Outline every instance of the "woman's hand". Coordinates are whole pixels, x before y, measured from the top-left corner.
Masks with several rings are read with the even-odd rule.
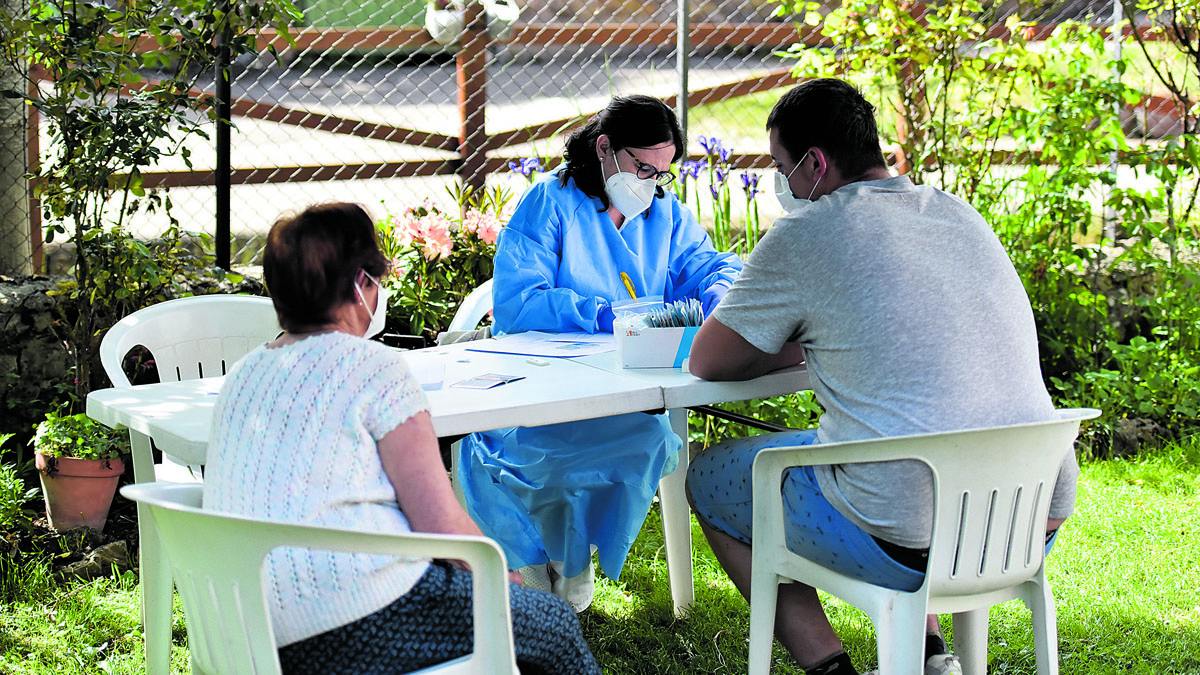
[[[518,572],[510,569],[507,573],[510,582],[520,585],[524,585],[524,577]],[[470,566],[464,561],[457,559],[446,559],[447,563],[454,567],[470,572],[471,570]]]

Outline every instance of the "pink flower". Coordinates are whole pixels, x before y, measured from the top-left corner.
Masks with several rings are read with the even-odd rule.
[[[406,210],[403,214],[396,219],[394,223],[393,234],[397,244],[403,247],[409,246],[419,234],[419,216],[414,215],[410,210]]]
[[[452,222],[442,213],[435,211],[414,221],[415,229],[412,243],[420,249],[424,258],[431,261],[449,256],[453,248],[453,242],[451,236]]]
[[[473,233],[483,242],[489,244],[495,244],[499,231],[503,225],[497,217],[489,213],[485,213],[475,209],[471,209],[467,213],[463,223],[463,231]]]

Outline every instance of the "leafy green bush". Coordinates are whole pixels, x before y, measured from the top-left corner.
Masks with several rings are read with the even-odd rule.
[[[7,530],[16,527],[23,527],[28,525],[29,517],[33,513],[24,508],[26,504],[36,498],[39,493],[37,488],[27,488],[19,475],[16,467],[11,464],[5,463],[0,465],[0,530]],[[0,438],[0,448],[11,438],[13,434],[2,434]]]
[[[796,393],[762,399],[732,402],[719,404],[715,408],[771,424],[797,429],[807,429],[816,427],[823,410],[811,391],[802,391]],[[727,439],[757,435],[765,431],[753,427],[711,416],[689,414],[689,437],[691,442],[698,443],[705,447]]]
[[[92,460],[117,458],[130,452],[128,434],[122,430],[109,428],[81,413],[62,416],[52,411],[37,427],[33,442],[36,451],[50,457],[69,457]]]
[[[1144,94],[1120,82],[1128,62],[1110,55],[1105,29],[1074,23],[1061,24],[1044,41],[1030,42],[1035,27],[1014,16],[1006,21],[1007,31],[991,31],[982,23],[986,8],[974,1],[917,6],[902,0],[848,0],[826,13],[820,4],[801,0],[780,0],[782,11],[800,14],[832,44],[824,50],[793,46],[798,78],[839,76],[861,86],[891,124],[881,124],[886,143],[898,149],[899,167],[917,182],[933,184],[969,201],[991,224],[1008,251],[1029,295],[1038,329],[1044,377],[1059,403],[1103,408],[1106,426],[1121,417],[1147,417],[1177,431],[1196,425],[1196,366],[1200,364],[1200,305],[1194,297],[1200,275],[1200,228],[1194,208],[1200,180],[1200,146],[1188,133],[1159,142],[1131,142],[1123,129],[1120,111],[1141,101]],[[1122,269],[1154,281],[1142,288],[1114,289],[1107,280]],[[1177,101],[1190,101],[1182,87],[1196,76],[1172,78],[1150,63]],[[1200,54],[1200,44],[1189,33],[1166,34],[1184,54]],[[1114,157],[1141,180],[1117,185]],[[1181,104],[1185,130],[1196,129],[1194,108]]]
[[[24,508],[26,504],[38,497],[40,491],[36,488],[27,488],[17,473],[15,466],[6,463],[0,466],[0,530],[7,530],[17,527],[26,527],[33,512]]]
[[[190,154],[184,142],[190,135],[206,136],[205,122],[216,117],[214,97],[193,94],[221,60],[259,51],[257,31],[272,26],[288,37],[287,23],[301,15],[289,0],[236,3],[184,0],[152,0],[112,3],[89,1],[32,0],[0,6],[0,61],[29,81],[0,95],[20,99],[37,110],[47,128],[51,143],[32,175],[42,207],[47,243],[64,234],[75,247],[74,282],[62,292],[78,302],[60,326],[75,362],[76,401],[83,401],[92,385],[92,373],[101,334],[111,325],[107,315],[123,316],[119,305],[132,300],[130,284],[159,288],[164,284],[161,268],[170,266],[170,252],[161,257],[123,232],[126,217],[140,210],[163,210],[171,220],[169,199],[146,192],[141,173],[164,157],[177,155],[190,166]]]

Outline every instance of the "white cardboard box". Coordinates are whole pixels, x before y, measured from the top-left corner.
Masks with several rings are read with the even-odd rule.
[[[632,326],[620,326],[616,332],[616,345],[619,359],[623,368],[683,368],[690,353],[691,346],[699,327],[648,328]]]

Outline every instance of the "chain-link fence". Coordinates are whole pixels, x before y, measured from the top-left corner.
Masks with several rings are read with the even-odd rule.
[[[233,85],[236,130],[233,143],[232,229],[248,258],[259,248],[254,236],[263,232],[279,212],[315,201],[341,199],[364,203],[380,217],[428,199],[446,206],[451,200],[449,192],[460,180],[519,189],[525,180],[506,171],[510,159],[526,157],[558,158],[566,134],[617,94],[648,93],[676,102],[683,71],[697,103],[787,83],[786,65],[771,52],[792,43],[796,35],[793,25],[771,17],[775,7],[766,0],[729,0],[693,8],[690,17],[694,32],[688,62],[678,59],[677,7],[669,4],[556,2],[531,0],[522,4],[519,21],[483,45],[467,36],[443,47],[427,32],[425,4],[406,0],[387,0],[352,6],[316,0],[304,4],[305,24],[297,34],[295,47],[281,49],[282,65],[265,56],[238,66]],[[698,135],[725,135],[736,150],[762,152],[761,118],[732,106],[720,119],[710,116],[691,125],[692,151],[700,154]],[[210,187],[175,187],[171,196],[186,227],[209,229],[212,215]],[[202,176],[162,177],[187,182]],[[205,158],[204,148],[197,146],[192,157]]]
[[[489,0],[481,10],[427,12],[425,0],[365,0],[359,3],[301,0],[304,17],[290,44],[280,37],[263,36],[279,48],[279,62],[268,54],[234,64],[231,199],[230,217],[235,263],[256,259],[262,236],[279,213],[328,199],[360,202],[380,218],[426,200],[452,205],[451,189],[463,182],[521,189],[525,179],[508,171],[509,160],[525,157],[559,158],[566,133],[603,107],[612,95],[647,93],[666,99],[684,114],[692,160],[712,154],[719,140],[731,169],[761,173],[769,164],[763,123],[780,88],[792,86],[791,61],[776,54],[794,43],[819,44],[817,27],[777,16],[774,0],[681,0],[677,3],[641,3],[624,0],[524,0],[512,25],[504,22],[507,1]],[[188,231],[212,233],[216,214],[213,172],[218,160],[211,140],[193,136],[188,142],[192,168],[178,155],[166,159],[144,177],[146,186],[169,188],[173,214]],[[0,197],[5,217],[0,235],[13,260],[29,262],[0,272],[28,269],[35,255],[8,243],[31,240],[21,186],[10,179]],[[1035,19],[1053,21],[1112,13],[1111,0],[1038,5]],[[0,166],[7,175],[24,171],[25,155],[18,144],[21,133],[4,113]],[[153,237],[167,226],[166,216],[161,213],[134,221],[134,232]],[[996,6],[986,20],[997,27],[1018,7]],[[450,45],[437,42],[425,25],[449,27]],[[749,190],[733,190],[735,212],[747,211]],[[779,208],[770,199],[760,200],[762,222],[769,222]],[[687,11],[688,39],[680,40],[680,7]],[[694,206],[706,220],[700,192],[691,192]],[[465,19],[463,33],[456,31],[455,18]],[[42,129],[42,148],[50,143]]]

